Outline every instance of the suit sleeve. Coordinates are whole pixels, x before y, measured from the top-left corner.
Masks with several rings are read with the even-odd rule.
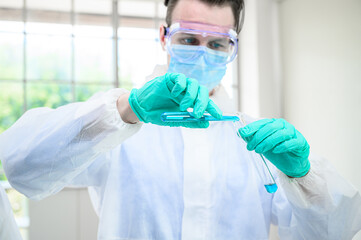
[[[311,167],[310,171],[305,177],[299,178],[289,178],[281,172],[278,173],[281,187],[280,192],[274,196],[272,209],[273,221],[279,228],[279,234],[281,239],[328,239],[332,240],[341,239],[352,239],[355,234],[361,229],[361,200],[360,193],[348,182],[338,174],[328,161],[317,156],[311,155],[310,157]]]
[[[38,108],[27,111],[17,122],[0,136],[0,155],[6,175],[12,187],[32,199],[40,199],[58,192],[73,181],[80,173],[84,171],[95,161],[103,161],[102,156],[120,144],[139,130],[142,124],[128,124],[122,121],[116,106],[116,101],[120,95],[127,92],[122,89],[113,89],[106,92],[98,93],[86,102],[72,103],[55,109],[43,108]]]

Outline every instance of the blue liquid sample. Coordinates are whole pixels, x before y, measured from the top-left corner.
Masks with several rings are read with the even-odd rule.
[[[220,119],[215,118],[206,112],[202,117],[198,118],[195,118],[192,113],[188,112],[166,112],[161,115],[161,120],[165,122],[191,122],[210,121],[238,121],[240,120],[238,116],[224,116]]]
[[[272,184],[264,185],[268,193],[274,193],[276,192],[278,188],[277,184],[273,183],[275,184]]]
[[[262,161],[254,159],[253,160],[254,165],[262,181],[263,182],[267,192],[272,194],[276,192],[278,188],[278,187],[270,170],[262,154],[259,154],[260,158],[261,156]],[[240,121],[235,121],[233,122],[236,129],[237,135],[238,137],[242,139],[242,138],[239,132],[239,129],[245,126],[246,126],[246,124],[242,117],[240,117]],[[251,153],[251,158],[253,158],[252,154]]]

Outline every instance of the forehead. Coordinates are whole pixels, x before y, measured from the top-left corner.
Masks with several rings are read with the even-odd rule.
[[[179,0],[173,11],[172,16],[172,22],[181,21],[197,22],[202,23],[227,27],[234,27],[235,23],[234,18],[231,7],[229,5],[219,6],[210,6],[198,0]],[[201,30],[206,30],[205,28]]]

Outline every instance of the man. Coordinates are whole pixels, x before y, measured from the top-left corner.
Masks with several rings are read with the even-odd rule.
[[[168,27],[160,27],[160,37],[162,45],[169,53],[169,66],[165,68],[159,67],[155,70],[152,79],[141,88],[128,92],[119,88],[97,94],[84,103],[74,103],[55,109],[39,108],[28,111],[8,130],[0,138],[0,158],[4,160],[5,170],[12,186],[32,199],[40,199],[55,193],[68,185],[88,186],[94,206],[100,218],[98,238],[103,240],[120,239],[268,239],[270,223],[278,224],[280,239],[350,239],[361,227],[361,199],[359,193],[336,173],[324,160],[309,155],[309,147],[305,139],[292,125],[281,119],[266,119],[254,121],[245,116],[248,125],[238,131],[246,143],[236,135],[236,130],[231,122],[219,122],[167,123],[160,120],[162,112],[184,111],[193,107],[193,116],[199,118],[206,111],[216,118],[222,118],[222,111],[231,111],[228,98],[222,87],[217,87],[223,76],[226,64],[234,59],[237,34],[241,27],[240,13],[243,9],[243,2],[231,0],[171,0],[164,3],[168,5],[167,18]],[[273,195],[266,192],[263,181],[259,177],[253,163],[260,160],[251,150],[261,153],[277,167],[271,169],[280,188]]]

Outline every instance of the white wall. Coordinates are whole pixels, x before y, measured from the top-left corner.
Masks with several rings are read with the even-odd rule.
[[[284,99],[283,104],[284,117],[295,125],[308,139],[312,151],[329,159],[340,173],[360,190],[361,186],[361,157],[360,153],[361,145],[361,0],[286,0],[279,3],[281,37]],[[361,239],[361,232],[359,234],[357,239]]]
[[[281,82],[282,78],[281,73],[280,48],[279,42],[278,5],[276,1],[272,0],[245,0],[246,8],[244,25],[240,37],[239,61],[240,75],[241,82],[239,99],[240,103],[240,110],[253,117],[281,117],[282,113],[281,102],[281,93],[282,89]]]
[[[309,140],[312,150],[328,158],[340,172],[361,189],[361,158],[359,151],[361,143],[361,0],[356,0],[286,0],[280,5],[281,35],[283,59],[284,95],[284,116],[300,128]]]

